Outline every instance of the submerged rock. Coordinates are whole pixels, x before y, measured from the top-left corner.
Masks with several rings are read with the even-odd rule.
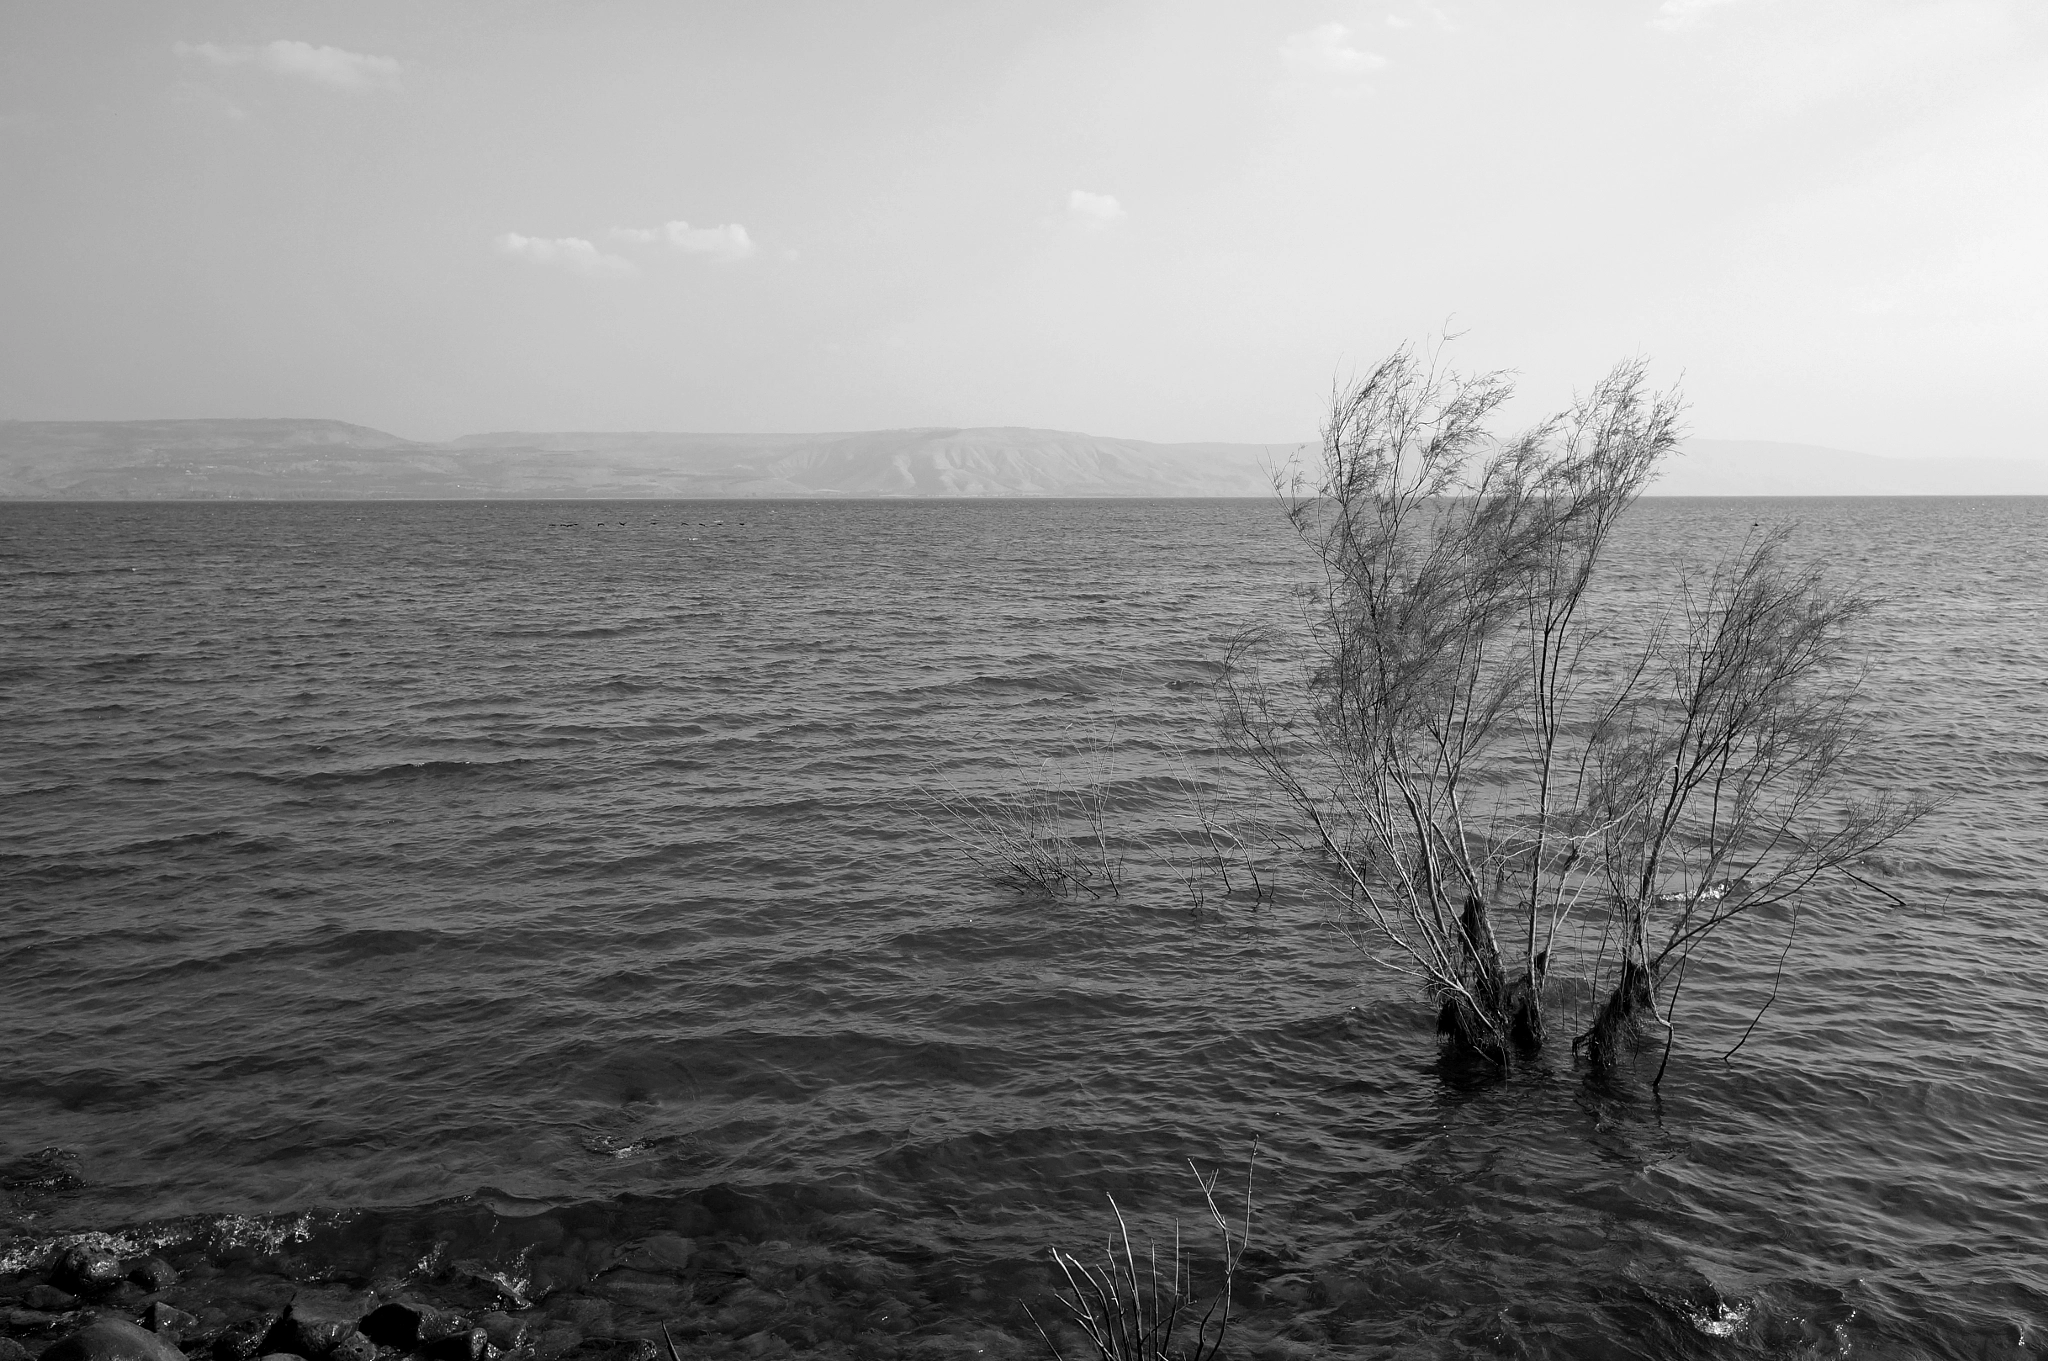
[[[39,1283],[28,1288],[21,1297],[22,1304],[30,1309],[50,1313],[65,1313],[77,1308],[80,1302],[76,1297],[53,1286]]]
[[[127,1280],[146,1292],[153,1293],[164,1290],[177,1282],[179,1273],[160,1257],[152,1256],[130,1264],[127,1273]]]
[[[456,1286],[484,1292],[517,1309],[529,1307],[528,1293],[531,1282],[516,1279],[506,1272],[474,1260],[461,1260],[450,1264],[445,1277]]]
[[[187,1333],[197,1330],[198,1324],[196,1317],[161,1300],[151,1302],[142,1319],[143,1327],[177,1345]]]
[[[502,1312],[491,1312],[481,1316],[475,1321],[486,1333],[489,1343],[501,1351],[513,1351],[526,1341],[529,1329],[525,1321]]]
[[[673,1234],[655,1234],[645,1239],[625,1256],[621,1264],[628,1268],[645,1272],[680,1273],[688,1268],[697,1251],[697,1246],[693,1240]]]
[[[184,1361],[183,1353],[169,1342],[134,1323],[120,1319],[105,1317],[96,1319],[41,1352],[41,1361]]]
[[[416,1309],[420,1317],[418,1342],[426,1345],[455,1336],[466,1336],[475,1327],[467,1316],[452,1311],[423,1306]]]
[[[265,1320],[242,1320],[227,1325],[212,1341],[210,1351],[212,1361],[253,1361],[264,1353],[263,1344],[271,1325]]]
[[[57,1260],[50,1274],[50,1283],[69,1292],[88,1296],[103,1293],[124,1280],[124,1273],[119,1259],[106,1250],[78,1244],[66,1250]]]
[[[472,1328],[465,1331],[452,1333],[426,1343],[418,1349],[420,1354],[427,1361],[485,1361],[491,1349],[488,1335],[483,1328]]]
[[[26,1361],[30,1354],[26,1348],[12,1338],[0,1337],[0,1361]]]
[[[583,1343],[584,1335],[576,1325],[566,1322],[555,1322],[544,1326],[532,1341],[532,1353],[541,1361],[551,1361],[575,1349]]]

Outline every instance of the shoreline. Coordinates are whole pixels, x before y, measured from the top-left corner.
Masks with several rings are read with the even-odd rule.
[[[312,1361],[554,1361],[658,1361],[666,1328],[681,1356],[1024,1357],[1040,1353],[1039,1341],[991,1319],[1007,1300],[1036,1297],[1039,1288],[1005,1271],[1000,1285],[939,1253],[921,1263],[882,1249],[871,1209],[817,1191],[782,1198],[722,1185],[674,1198],[633,1197],[512,1217],[468,1197],[408,1212],[313,1213],[267,1222],[231,1216],[178,1221],[121,1232],[63,1233],[0,1244],[0,1361],[178,1361],[253,1361],[272,1355]],[[174,1349],[149,1355],[133,1328]]]

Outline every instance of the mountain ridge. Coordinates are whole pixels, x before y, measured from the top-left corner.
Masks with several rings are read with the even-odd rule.
[[[507,499],[805,497],[1271,496],[1270,470],[1284,465],[1301,445],[1216,442],[1161,443],[1024,427],[913,427],[895,430],[800,433],[580,432],[489,431],[442,442],[414,441],[350,422],[305,418],[219,419],[104,422],[0,421],[0,499]],[[1660,496],[1964,495],[2048,494],[2048,468],[1996,459],[1897,460],[1808,444],[1694,439],[1669,461],[1646,494]]]

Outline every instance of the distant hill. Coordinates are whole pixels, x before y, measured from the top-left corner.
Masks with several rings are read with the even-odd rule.
[[[0,422],[0,498],[77,499],[556,498],[699,497],[1257,496],[1270,494],[1264,464],[1286,458],[1292,447],[1216,443],[1162,444],[1020,428],[938,428],[842,434],[749,435],[562,433],[484,433],[441,444],[411,442],[366,427],[316,420],[197,420],[133,422]]]
[[[1163,444],[1026,428],[932,428],[858,433],[731,435],[650,433],[489,433],[429,444],[338,421],[277,419],[107,422],[0,422],[0,499],[282,499],[429,498],[1271,496],[1266,468],[1286,462],[1298,446],[1213,443]],[[1717,496],[2048,494],[2048,467],[1984,459],[1897,461],[1815,446],[1694,439],[1669,463],[1649,494]]]

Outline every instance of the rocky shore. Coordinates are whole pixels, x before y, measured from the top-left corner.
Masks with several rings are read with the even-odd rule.
[[[694,1361],[700,1357],[817,1357],[840,1361],[1037,1355],[1037,1341],[973,1320],[990,1316],[967,1298],[937,1299],[915,1266],[849,1244],[714,1231],[699,1237],[662,1227],[621,1236],[584,1232],[571,1213],[496,1222],[487,1244],[459,1231],[422,1243],[421,1225],[354,1221],[237,1244],[194,1235],[125,1253],[149,1237],[82,1234],[13,1246],[0,1260],[0,1361],[592,1361]],[[715,1191],[695,1207],[698,1220],[722,1208],[742,1218],[759,1209],[736,1192],[723,1207]],[[459,1256],[464,1247],[493,1249],[485,1256]],[[606,1222],[605,1231],[645,1226]]]

